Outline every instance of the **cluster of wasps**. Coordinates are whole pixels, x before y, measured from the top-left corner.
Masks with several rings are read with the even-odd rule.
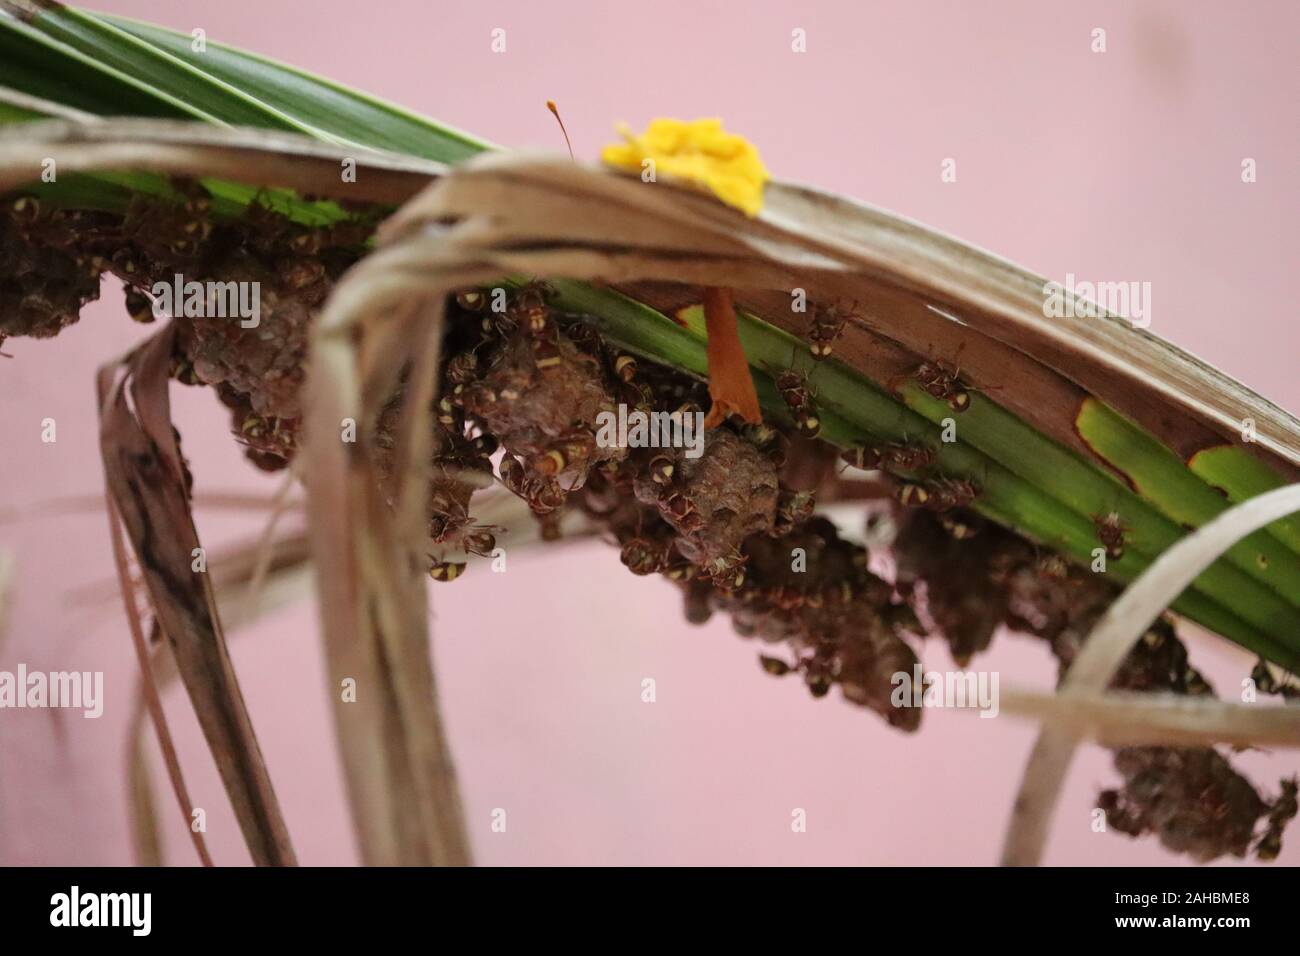
[[[725,424],[709,431],[699,457],[688,456],[682,448],[601,447],[596,441],[598,414],[615,413],[619,404],[642,414],[693,416],[691,422],[702,420],[708,389],[691,378],[608,347],[587,319],[555,312],[548,303],[550,292],[544,284],[531,283],[508,295],[472,289],[459,294],[438,416],[444,428],[494,436],[502,449],[497,480],[527,503],[542,522],[544,535],[558,528],[559,515],[575,494],[588,512],[599,516],[630,502],[638,511],[636,521],[620,525],[617,536],[623,562],[636,574],[662,573],[685,584],[698,578],[717,588],[736,588],[745,579],[743,541],[751,534],[783,534],[813,513],[813,496],[781,486],[777,474],[789,451],[786,435],[767,425]]]
[[[682,585],[698,582],[703,586],[687,596],[697,598],[713,590],[730,591],[745,585],[749,556],[743,544],[751,535],[782,537],[814,513],[814,494],[781,486],[776,479],[776,470],[785,453],[778,434],[764,426],[742,428],[740,438],[728,431],[716,432],[712,438],[731,445],[759,475],[765,470],[760,458],[752,457],[743,441],[771,463],[770,480],[743,508],[733,501],[720,502],[700,486],[713,480],[689,474],[679,461],[670,455],[631,456],[621,467],[598,474],[584,499],[584,507],[614,532],[621,549],[620,559],[635,575],[661,574]],[[750,511],[750,520],[727,520],[719,524],[712,522],[715,515],[738,519],[744,509]],[[636,510],[619,512],[620,503],[627,504],[635,500]],[[692,619],[708,616],[689,613]]]
[[[148,323],[154,318],[147,291],[154,281],[180,271],[189,279],[224,278],[230,262],[240,259],[264,274],[271,293],[293,298],[309,307],[317,307],[326,299],[336,278],[359,257],[375,227],[375,218],[359,213],[328,226],[312,227],[298,224],[256,197],[240,218],[216,220],[208,192],[194,181],[173,180],[179,198],[172,202],[136,195],[128,206],[117,234],[111,269],[126,285],[128,313],[137,321]]]
[[[775,384],[793,419],[798,432],[807,439],[817,438],[821,430],[821,422],[816,409],[816,393],[810,382],[810,374],[787,368],[776,375]],[[809,353],[815,361],[822,361],[833,355],[835,344],[844,334],[848,313],[837,306],[816,306],[807,334]]]
[[[840,537],[831,521],[812,515],[811,493],[781,488],[777,509],[785,518],[765,531],[752,532],[739,543],[736,564],[728,575],[686,560],[677,547],[683,536],[643,494],[633,498],[618,474],[595,474],[583,494],[583,505],[620,543],[622,561],[636,574],[660,574],[681,587],[688,621],[702,624],[716,611],[728,614],[737,633],[771,645],[784,644],[788,651],[784,657],[768,651],[758,657],[763,670],[774,676],[798,675],[813,697],[825,697],[837,685],[847,700],[875,711],[893,725],[911,731],[919,725],[919,710],[894,708],[889,701],[892,675],[900,670],[911,673],[917,658],[900,633],[921,631],[910,606],[896,598],[892,586],[869,571],[867,549]],[[806,556],[806,567],[791,566],[795,549]],[[622,473],[636,466],[625,463]]]
[[[106,258],[80,246],[78,241],[80,229],[102,219],[111,224],[111,217],[50,209],[36,197],[20,196],[0,201],[0,261],[5,266],[0,277],[0,347],[8,336],[52,337],[78,319],[83,305],[98,298],[101,275],[110,268]]]
[[[894,588],[869,570],[867,548],[841,538],[831,521],[815,516],[797,525],[786,538],[751,541],[751,575],[742,588],[710,595],[715,607],[729,613],[737,632],[769,643],[784,642],[792,653],[789,659],[769,653],[760,655],[760,666],[771,676],[799,675],[813,697],[824,697],[837,684],[847,700],[877,712],[892,725],[911,732],[919,726],[920,710],[894,707],[891,701],[892,676],[900,671],[911,673],[918,659],[901,634],[923,632],[909,604],[895,596]],[[808,567],[801,571],[791,569],[791,545],[805,553]]]
[[[970,479],[941,476],[923,481],[910,478],[899,479],[895,489],[895,497],[899,504],[941,513],[962,509],[976,500],[980,493],[980,487]],[[913,475],[933,467],[937,457],[934,448],[921,442],[904,441],[850,448],[842,453],[841,459],[853,467],[866,470],[879,470],[894,474]],[[944,525],[958,538],[973,536],[974,528],[968,524],[953,520]]]
[[[608,348],[594,328],[582,318],[558,315],[548,305],[551,289],[536,281],[507,294],[506,290],[464,290],[455,297],[457,318],[436,416],[453,441],[470,430],[479,455],[501,453],[495,478],[527,504],[540,523],[544,539],[559,537],[561,516],[570,498],[598,476],[617,474],[629,457],[629,448],[603,447],[596,441],[598,414],[614,412],[618,404],[649,413],[657,402],[676,399],[675,411],[687,415],[700,409],[681,389],[666,388],[631,355]],[[664,492],[685,527],[693,519],[688,498],[677,493],[677,464],[674,455],[637,453],[638,465]],[[450,580],[463,570],[463,562],[436,561],[432,572],[436,580]],[[624,563],[647,573],[652,569],[648,550],[640,556],[632,546]]]
[[[748,557],[742,545],[752,535],[779,535],[811,507],[811,502],[780,485],[777,463],[785,458],[785,443],[772,431],[761,426],[735,430],[727,425],[710,431],[701,457],[692,461],[675,449],[630,456],[619,470],[608,475],[609,485],[618,493],[631,493],[638,502],[649,507],[668,530],[667,551],[659,550],[658,568],[680,580],[699,575],[718,588],[733,589],[743,584]],[[678,566],[683,558],[695,570],[683,572]]]
[[[851,448],[843,453],[842,460],[854,467],[866,470],[881,470],[897,475],[910,475],[931,469],[937,460],[934,448],[919,442],[895,442],[881,445]],[[947,512],[962,508],[974,501],[980,493],[980,487],[970,479],[941,477],[926,481],[905,478],[898,483],[896,494],[899,503],[909,507],[919,507],[938,512]],[[777,374],[775,384],[801,435],[810,439],[820,436],[821,422],[816,405],[816,392],[807,373],[788,369]],[[970,404],[972,394],[961,378],[959,369],[939,361],[924,361],[908,374],[929,394],[944,401],[956,412],[966,411]],[[810,349],[815,359],[823,359],[832,354],[834,341],[843,333],[845,315],[833,307],[817,310],[809,333]],[[950,523],[953,533],[959,537],[971,531],[970,526],[955,520]]]
[[[185,384],[215,386],[232,413],[233,430],[255,464],[270,471],[284,466],[296,449],[301,410],[299,400],[308,324],[314,311],[327,296],[336,278],[362,254],[375,222],[359,209],[333,226],[317,228],[294,223],[257,197],[240,217],[216,217],[208,191],[194,181],[174,177],[169,196],[134,196],[122,213],[58,208],[33,197],[20,196],[0,202],[0,243],[6,274],[0,278],[0,335],[50,336],[78,319],[82,305],[98,297],[101,275],[111,273],[123,282],[126,311],[135,322],[152,323],[156,318],[151,290],[155,281],[171,282],[177,273],[187,281],[255,281],[261,286],[262,323],[253,331],[229,321],[197,319],[180,323],[171,376]]]
[[[1297,779],[1282,779],[1280,795],[1270,803],[1261,798],[1250,782],[1236,772],[1222,755],[1210,747],[1182,748],[1148,746],[1122,748],[1115,753],[1114,764],[1124,779],[1124,787],[1102,791],[1097,801],[1110,827],[1133,838],[1151,832],[1171,851],[1186,854],[1203,863],[1225,856],[1244,857],[1252,848],[1259,860],[1272,861],[1281,853],[1283,831],[1297,813]],[[1256,832],[1262,819],[1262,832]]]

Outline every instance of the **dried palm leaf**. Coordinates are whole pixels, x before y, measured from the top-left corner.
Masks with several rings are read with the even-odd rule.
[[[196,563],[203,554],[190,512],[185,465],[178,447],[167,392],[174,328],[171,324],[121,361],[108,364],[100,371],[101,440],[106,478],[114,510],[125,525],[160,628],[168,640],[255,862],[264,864],[293,864],[294,855],[225,645],[210,584]],[[148,658],[142,654],[141,667],[148,674]]]

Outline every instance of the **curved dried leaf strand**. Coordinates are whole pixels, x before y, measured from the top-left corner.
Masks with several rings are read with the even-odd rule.
[[[138,866],[163,866],[164,862],[162,831],[153,792],[153,784],[144,729],[148,711],[143,688],[137,685],[127,737],[128,795],[133,853]]]
[[[125,548],[117,514],[110,498],[105,498],[110,524],[110,535],[122,598],[141,676],[141,692],[157,737],[173,792],[199,858],[204,866],[214,866],[203,833],[192,829],[193,802],[190,798],[158,691],[153,678],[151,662],[133,592]]]
[[[1182,695],[1123,692],[1058,694],[1028,691],[1008,690],[1001,693],[999,700],[1000,713],[1029,718],[1082,735],[1108,747],[1152,745],[1189,746],[1222,745],[1293,748],[1300,747],[1300,705],[1245,705]]]
[[[401,274],[402,253],[389,251],[359,265],[336,289],[313,329],[309,358],[306,440],[302,450],[311,540],[335,718],[358,840],[365,863],[387,865],[464,865],[470,862],[470,848],[449,749],[442,727],[430,657],[425,581],[406,507],[392,508],[371,457],[368,431],[393,392],[399,372],[413,354],[418,368],[433,381],[441,335],[441,316],[435,312],[413,329],[408,321],[385,321],[387,312],[409,317],[409,298],[421,295],[416,276]],[[419,401],[403,418],[398,447],[417,441],[412,433],[432,429],[430,402]],[[424,470],[401,470],[392,488],[399,502],[425,485]],[[355,682],[355,701],[344,701],[340,688],[346,680]],[[354,424],[356,441],[346,441],[339,430],[347,418]],[[431,383],[419,386],[431,398]]]

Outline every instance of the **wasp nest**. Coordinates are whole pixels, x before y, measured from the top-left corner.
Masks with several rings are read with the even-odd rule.
[[[963,514],[937,516],[920,509],[904,512],[895,548],[901,582],[925,585],[925,607],[956,655],[969,655],[985,648],[999,624],[1048,640],[1063,678],[1096,622],[1116,597],[1115,588],[1099,576],[1041,551],[1010,532]],[[1103,791],[1097,800],[1111,827],[1129,835],[1154,833],[1166,848],[1205,862],[1225,855],[1244,856],[1253,844],[1260,859],[1272,859],[1279,853],[1282,830],[1296,812],[1294,781],[1282,781],[1280,796],[1270,805],[1213,747],[1120,747],[1113,761],[1124,782],[1122,788]],[[1167,620],[1157,621],[1125,659],[1110,686],[1120,690],[1211,696],[1214,690],[1190,664],[1187,651]],[[1263,818],[1263,833],[1255,836]]]
[[[98,298],[101,274],[108,268],[107,259],[84,250],[79,230],[92,220],[93,214],[45,210],[36,198],[19,197],[0,203],[0,261],[5,265],[0,280],[0,346],[8,336],[51,337],[78,320],[82,305]]]
[[[24,196],[7,202],[0,223],[0,246],[7,269],[0,281],[0,336],[52,336],[77,319],[81,305],[98,297],[100,275],[108,271],[125,283],[127,311],[139,322],[154,321],[154,285],[201,283],[204,306],[180,324],[172,375],[183,383],[212,385],[232,412],[233,428],[255,463],[264,468],[283,467],[296,448],[301,411],[300,395],[310,320],[340,274],[361,255],[371,225],[352,221],[324,229],[302,227],[257,204],[243,218],[215,218],[204,190],[184,182],[177,182],[182,198],[176,201],[135,197],[123,214],[45,208],[38,200]],[[256,304],[256,314],[231,315],[215,307],[214,295],[226,304],[233,293],[245,307]]]

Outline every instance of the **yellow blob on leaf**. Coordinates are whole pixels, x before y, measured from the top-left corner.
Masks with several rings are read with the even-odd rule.
[[[637,136],[625,127],[619,129],[626,142],[606,146],[602,152],[602,161],[612,166],[637,172],[646,170],[645,160],[652,161],[656,177],[660,173],[704,186],[722,201],[754,217],[762,210],[763,189],[770,176],[755,147],[742,137],[725,131],[719,119],[702,119],[687,121],[660,118],[652,121],[644,134]]]

